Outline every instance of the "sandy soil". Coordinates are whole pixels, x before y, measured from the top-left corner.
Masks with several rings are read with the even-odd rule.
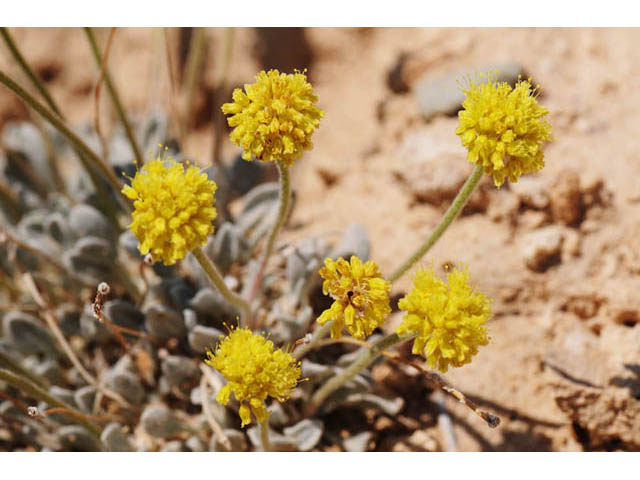
[[[504,423],[494,431],[454,400],[446,398],[459,450],[527,450],[640,449],[640,396],[640,243],[640,168],[637,127],[640,123],[640,58],[637,54],[639,30],[613,29],[307,29],[286,45],[291,47],[281,65],[307,67],[326,115],[314,139],[315,147],[294,168],[297,207],[283,238],[292,242],[317,234],[336,240],[350,223],[364,224],[372,239],[372,257],[385,273],[393,270],[432,229],[451,199],[446,192],[427,201],[416,192],[422,188],[415,177],[429,178],[431,165],[438,165],[448,181],[463,181],[466,167],[464,151],[455,135],[456,119],[443,115],[425,122],[418,108],[413,89],[421,76],[476,69],[501,61],[515,61],[544,88],[540,101],[549,109],[555,140],[546,150],[546,169],[498,191],[488,185],[475,194],[475,207],[460,218],[424,261],[439,269],[447,263],[466,262],[478,287],[495,299],[489,328],[492,340],[469,365],[449,373],[447,377],[484,407],[501,415]],[[50,75],[49,88],[73,123],[87,120],[92,115],[92,87],[97,72],[80,30],[15,30],[15,38],[41,74]],[[116,35],[109,65],[129,111],[143,113],[156,103],[172,108],[162,30],[122,29]],[[241,28],[235,34],[229,78],[231,86],[246,83],[271,57],[274,40],[267,33]],[[404,415],[414,418],[410,432],[400,434],[388,449],[403,450],[444,449],[440,430],[418,408]],[[207,68],[204,85],[211,89],[220,73],[223,31],[212,30],[207,33]],[[210,125],[204,121],[185,141],[185,151],[207,163],[211,153]],[[0,89],[0,123],[25,112],[5,89]],[[396,94],[388,86],[388,75],[404,52],[409,58],[398,68],[410,91]],[[394,284],[394,293],[403,293],[411,286],[409,276]],[[15,72],[4,50],[0,54],[0,68]],[[236,150],[226,141],[222,152],[227,160]],[[465,164],[465,168],[448,168],[444,162]],[[531,260],[531,251],[545,258]],[[400,319],[396,316],[389,323],[389,329]]]

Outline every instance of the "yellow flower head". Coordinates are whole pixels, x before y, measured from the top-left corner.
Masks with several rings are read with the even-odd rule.
[[[217,400],[221,405],[226,405],[232,392],[240,404],[239,412],[242,422],[242,427],[251,423],[251,413],[261,422],[265,421],[268,415],[265,404],[266,399],[270,396],[281,402],[289,398],[290,392],[297,384],[301,372],[300,365],[292,355],[274,347],[273,343],[261,335],[252,333],[248,328],[234,328],[219,344],[215,352],[208,351],[206,363],[216,369],[229,381],[218,393]]]
[[[382,278],[375,263],[371,261],[363,263],[357,256],[352,256],[349,263],[341,257],[336,261],[329,258],[325,259],[324,266],[318,271],[323,280],[323,294],[329,294],[335,300],[329,309],[325,310],[317,320],[322,325],[332,320],[331,333],[331,338],[340,338],[345,325],[351,336],[362,340],[372,334],[375,328],[382,326],[391,310],[388,292],[391,286],[389,282]]]
[[[221,107],[224,114],[231,115],[228,119],[229,126],[235,127],[230,136],[232,142],[243,149],[242,158],[251,161],[253,156],[262,161],[283,161],[288,167],[302,155],[302,151],[311,149],[313,145],[310,139],[325,113],[314,105],[318,98],[313,93],[313,87],[307,81],[306,75],[297,71],[293,74],[282,74],[277,70],[269,70],[268,72],[262,71],[256,75],[256,83],[244,85],[246,93],[237,88],[233,93],[233,103],[226,103]]]
[[[538,171],[544,167],[544,155],[541,147],[543,142],[552,140],[550,124],[543,119],[548,113],[547,109],[539,105],[537,101],[538,87],[533,87],[528,80],[519,80],[514,89],[505,82],[498,83],[492,73],[487,73],[487,83],[477,84],[469,78],[463,88],[466,98],[462,105],[464,109],[459,112],[459,124],[456,133],[468,151],[468,160],[474,164],[483,166],[486,174],[492,175],[496,186],[500,187],[507,179],[516,183],[521,174]]]
[[[130,185],[123,186],[122,193],[134,202],[134,209],[129,227],[138,239],[138,250],[144,255],[151,252],[153,258],[171,266],[186,256],[189,251],[206,243],[207,237],[213,233],[212,221],[217,215],[214,196],[217,186],[197,167],[193,165],[187,166],[186,171],[183,164],[158,158],[148,162],[137,172]]]
[[[430,368],[446,372],[450,365],[458,367],[470,362],[472,358],[477,352],[479,346],[488,344],[488,337],[484,325],[490,315],[490,303],[483,293],[474,291],[468,282],[469,278],[468,269],[460,270],[455,268],[448,275],[448,285],[435,276],[432,268],[418,270],[415,277],[413,290],[399,301],[399,308],[407,312],[397,330],[398,335],[413,334],[417,335],[413,345],[412,352],[417,355],[423,354]]]

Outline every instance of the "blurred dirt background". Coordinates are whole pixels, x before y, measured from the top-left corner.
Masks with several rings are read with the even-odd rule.
[[[185,153],[205,165],[213,158],[212,119],[232,87],[251,82],[261,68],[307,69],[326,115],[314,139],[315,148],[296,164],[293,175],[297,205],[283,237],[292,243],[313,235],[336,241],[349,224],[361,223],[372,237],[372,257],[386,273],[395,268],[433,228],[471,169],[455,133],[458,74],[498,67],[516,76],[521,72],[543,86],[540,102],[549,109],[555,141],[546,148],[546,168],[498,191],[487,180],[475,194],[468,207],[424,261],[440,271],[448,263],[466,262],[478,287],[495,299],[489,328],[492,340],[469,365],[450,372],[446,377],[483,407],[502,416],[502,425],[493,431],[450,397],[443,401],[453,422],[456,445],[447,444],[425,406],[419,388],[394,423],[378,420],[375,429],[395,428],[376,449],[403,451],[454,448],[461,450],[639,450],[640,446],[640,164],[638,153],[640,114],[640,30],[628,29],[247,29],[234,29],[229,72],[229,91],[214,96],[223,65],[225,29],[206,29],[205,68],[194,99],[193,129],[182,139]],[[79,29],[12,29],[13,35],[72,123],[88,122],[93,113],[93,88],[98,73],[83,35]],[[163,29],[117,29],[108,65],[129,112],[143,114],[157,104],[176,113],[186,99],[172,93]],[[0,129],[7,120],[28,118],[28,112],[6,88],[0,88]],[[181,76],[190,29],[169,29],[175,74]],[[373,373],[388,387],[416,380],[410,369],[401,375],[382,364]],[[18,76],[17,68],[2,47],[0,68]],[[223,137],[221,160],[228,163],[238,151]],[[397,298],[411,286],[407,276],[393,286]],[[401,318],[395,312],[387,325],[390,331]],[[173,115],[176,129],[181,125],[180,115]],[[111,115],[104,97],[103,116]],[[109,31],[99,30],[102,43]]]

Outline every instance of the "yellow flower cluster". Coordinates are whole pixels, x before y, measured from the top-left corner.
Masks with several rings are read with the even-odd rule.
[[[325,259],[324,266],[318,271],[323,280],[323,294],[329,294],[335,300],[329,309],[325,310],[317,320],[322,325],[332,320],[331,333],[331,338],[340,338],[344,326],[352,336],[359,339],[363,339],[371,335],[375,328],[382,326],[391,310],[388,293],[391,287],[390,283],[381,277],[376,264],[370,260],[364,263],[356,256],[352,256],[349,263],[341,257],[336,261],[329,258]]]
[[[158,158],[148,162],[137,172],[130,185],[126,185],[122,190],[123,194],[134,201],[134,210],[129,227],[138,239],[138,250],[144,255],[151,252],[153,258],[171,266],[186,256],[188,252],[199,246],[204,245],[214,229],[212,223],[217,214],[214,206],[216,186],[198,167],[191,165],[185,169],[183,164]]]
[[[399,308],[407,312],[397,330],[398,335],[413,334],[417,335],[413,345],[412,353],[425,357],[430,368],[446,372],[449,366],[458,367],[470,362],[480,346],[488,344],[488,337],[484,325],[490,315],[489,301],[483,293],[474,291],[468,282],[469,278],[468,269],[460,270],[455,268],[448,275],[448,285],[435,275],[432,268],[422,268],[417,271],[413,290],[399,301]]]
[[[552,140],[551,125],[543,119],[548,113],[547,109],[539,105],[537,101],[538,88],[531,85],[529,81],[519,80],[514,89],[507,83],[494,81],[494,74],[488,73],[486,83],[477,84],[468,77],[467,85],[463,87],[466,97],[462,105],[464,109],[459,112],[459,125],[455,133],[461,138],[462,143],[468,150],[468,160],[477,165],[482,165],[486,174],[493,176],[495,186],[500,187],[506,179],[516,183],[521,174],[539,171],[544,165],[544,155],[541,147],[543,142]]]
[[[311,149],[313,145],[310,139],[324,113],[315,104],[318,98],[313,92],[313,88],[303,73],[285,74],[275,70],[262,71],[255,76],[256,83],[244,85],[246,93],[236,88],[233,93],[233,103],[227,103],[222,106],[223,113],[229,115],[228,126],[235,127],[230,136],[231,141],[243,149],[242,158],[252,161],[252,157],[265,161],[282,161],[289,167],[302,155],[302,151]]]
[[[297,384],[301,372],[300,365],[292,355],[274,347],[273,343],[261,335],[252,333],[248,328],[234,328],[220,343],[214,353],[207,351],[208,358],[205,362],[220,372],[229,382],[218,392],[217,401],[223,405],[227,405],[231,392],[240,403],[239,413],[243,427],[251,422],[251,412],[260,423],[265,421],[268,415],[265,404],[267,397],[271,397],[281,402],[289,398],[290,392]]]

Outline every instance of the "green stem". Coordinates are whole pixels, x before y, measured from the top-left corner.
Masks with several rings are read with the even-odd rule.
[[[48,105],[60,118],[65,119],[63,114],[44,85],[27,62],[11,36],[9,30],[5,27],[1,27],[0,32],[8,48],[16,61],[34,86],[42,96]],[[57,186],[59,190],[68,196],[65,185],[60,174],[59,165],[48,134],[39,122],[34,122],[40,131],[42,136],[46,143],[48,152],[51,159],[52,171]]]
[[[60,119],[65,120],[64,116],[48,91],[27,62],[18,48],[6,27],[1,27],[0,32],[4,40],[15,59],[30,80],[43,97],[51,109]],[[108,193],[104,187],[100,179],[93,170],[84,155],[76,149],[76,152],[83,166],[86,170],[103,205],[107,214],[117,227],[118,226],[117,215],[112,207],[108,197]],[[52,168],[59,184],[59,173],[57,169],[57,165],[53,162]],[[34,104],[33,104],[23,97],[25,101],[38,111]]]
[[[439,239],[459,214],[468,201],[470,196],[473,192],[484,174],[482,165],[476,167],[459,192],[451,205],[440,222],[427,239],[410,257],[387,278],[388,281],[393,282],[404,275],[410,268],[424,256]]]
[[[192,252],[212,283],[226,300],[240,310],[242,314],[242,321],[245,325],[250,320],[251,314],[251,308],[248,302],[236,294],[229,290],[217,268],[202,250],[201,247],[196,247]]]
[[[48,388],[49,384],[48,380],[40,376],[33,373],[26,369],[16,362],[10,357],[6,355],[0,349],[0,367],[14,372],[22,377],[27,379],[38,386],[42,388]]]
[[[189,129],[194,125],[193,113],[192,115],[195,93],[199,84],[200,77],[203,70],[203,65],[205,48],[205,34],[206,32],[204,27],[194,27],[192,37],[189,43],[189,51],[185,71],[184,87],[186,91],[186,122]]]
[[[63,116],[60,110],[51,96],[38,77],[28,64],[15,43],[7,28],[5,27],[0,27],[0,33],[8,48],[16,61],[49,106],[56,114],[62,118]]]
[[[221,111],[218,99],[226,94],[227,90],[227,82],[233,43],[234,27],[227,27],[225,30],[225,40],[222,67],[219,76],[215,85],[213,102],[214,110],[214,115],[212,124],[214,144],[213,145],[213,162],[221,167],[222,164],[221,155],[222,143],[222,139],[225,129],[225,121],[224,116]]]
[[[138,166],[144,165],[144,160],[136,140],[131,124],[128,120],[119,95],[112,80],[107,68],[105,66],[104,76],[104,80],[112,100],[118,116],[125,130],[125,133],[133,150]],[[100,69],[103,61],[102,55],[94,34],[90,27],[85,27],[84,30],[89,42],[95,61]]]
[[[411,339],[414,335],[401,337],[396,332],[383,338],[366,350],[348,367],[338,375],[333,377],[314,393],[308,405],[308,414],[312,415],[333,392],[349,381],[366,368],[379,356],[387,349],[397,344]]]
[[[272,253],[276,238],[278,233],[285,221],[289,206],[291,194],[290,175],[289,167],[283,162],[277,162],[280,180],[280,194],[278,215],[269,235],[265,249],[257,271],[252,281],[248,296],[250,302],[256,297],[261,285],[265,268]]]
[[[269,440],[268,417],[260,423],[260,429],[261,439],[263,447],[264,452],[271,452],[271,445]]]
[[[28,380],[16,375],[9,371],[4,369],[0,369],[0,380],[7,382],[32,397],[45,402],[50,406],[64,409],[70,412],[69,416],[88,430],[91,434],[95,435],[100,442],[101,429],[85,419],[85,414],[81,413],[71,406],[51,395],[46,391]]]
[[[81,138],[73,132],[71,128],[66,124],[64,120],[49,110],[13,80],[0,70],[0,82],[15,93],[26,103],[64,135],[78,153],[80,159],[91,178],[98,192],[103,188],[100,182],[100,178],[95,175],[94,169],[100,172],[122,201],[122,204],[127,212],[131,212],[132,208],[130,203],[120,191],[121,185],[113,172]]]
[[[305,356],[308,352],[314,348],[316,344],[322,340],[329,334],[331,329],[332,321],[329,321],[315,330],[313,334],[310,342],[302,345],[295,350],[293,354],[296,359],[300,359]]]

